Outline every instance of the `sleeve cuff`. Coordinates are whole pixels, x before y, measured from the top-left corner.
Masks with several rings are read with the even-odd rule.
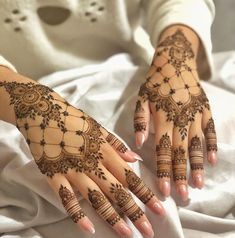
[[[0,55],[0,66],[4,66],[10,69],[15,72],[17,72],[16,68],[9,62],[3,57]]]

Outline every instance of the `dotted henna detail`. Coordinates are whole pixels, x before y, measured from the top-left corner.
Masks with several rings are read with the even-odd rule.
[[[134,120],[134,128],[135,132],[142,131],[146,131],[147,127],[146,118],[145,120],[144,113],[144,109],[141,104],[141,102],[139,99],[136,103],[135,115]]]
[[[133,171],[125,169],[126,180],[128,185],[128,188],[145,204],[149,202],[154,195],[153,193],[145,184]]]
[[[205,130],[204,128],[204,132],[206,140],[207,147],[207,151],[217,151],[217,141],[215,127],[214,122],[212,118],[210,118],[207,124]]]
[[[203,170],[203,150],[201,141],[199,137],[198,136],[194,136],[191,140],[189,148],[189,152],[190,162],[191,170]]]
[[[88,189],[88,196],[90,203],[91,201],[92,206],[101,217],[105,220],[112,226],[114,226],[117,222],[121,220],[120,216],[118,214],[114,209],[106,197],[100,192],[96,190],[94,190]]]
[[[114,195],[114,197],[115,201],[119,207],[120,208],[120,212],[126,214],[131,221],[133,222],[137,221],[140,217],[142,217],[144,213],[137,205],[131,195],[131,194],[126,191],[124,187],[120,184],[115,184],[111,183],[110,193]]]
[[[85,214],[82,210],[80,206],[74,193],[73,193],[67,188],[65,186],[61,185],[59,191],[59,195],[61,199],[62,203],[65,208],[67,212],[71,217],[74,222],[76,223],[85,216]]]
[[[157,177],[162,178],[167,177],[165,178],[169,178],[171,174],[171,165],[172,147],[169,135],[166,132],[161,138],[159,142],[159,145],[156,146],[157,162]]]
[[[110,132],[106,138],[106,141],[115,149],[121,153],[125,153],[128,150],[126,146],[115,136],[111,133]]]

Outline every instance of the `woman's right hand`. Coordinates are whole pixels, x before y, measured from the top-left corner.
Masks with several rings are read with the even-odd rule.
[[[46,175],[49,183],[52,188],[59,196],[63,205],[74,222],[87,231],[92,233],[96,232],[92,223],[81,208],[74,192],[73,187],[80,192],[85,199],[89,202],[96,211],[120,236],[131,237],[132,233],[130,229],[114,208],[110,202],[111,201],[119,207],[121,213],[127,215],[144,236],[149,237],[153,237],[153,230],[147,218],[142,210],[135,202],[127,188],[134,194],[155,213],[160,215],[164,215],[164,209],[158,199],[137,175],[132,170],[123,159],[127,160],[134,161],[137,156],[134,152],[128,150],[124,144],[112,134],[105,129],[93,119],[80,110],[76,109],[48,87],[38,84],[33,81],[23,77],[17,79],[18,75],[14,73],[16,77],[12,77],[8,80],[0,81],[0,91],[1,97],[5,98],[4,103],[9,103],[15,118],[15,123],[17,127],[24,136],[28,144],[32,154],[42,174]]]

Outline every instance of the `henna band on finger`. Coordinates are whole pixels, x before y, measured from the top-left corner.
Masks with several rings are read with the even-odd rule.
[[[191,142],[189,148],[189,152],[190,162],[191,170],[203,170],[203,150],[201,141],[199,137],[198,136],[194,136],[191,140]]]
[[[204,130],[205,137],[206,139],[207,149],[208,153],[210,151],[217,151],[217,141],[215,128],[214,121],[212,118],[210,118],[207,124],[205,129]]]
[[[63,205],[67,212],[71,217],[74,222],[76,223],[85,216],[85,214],[82,210],[74,193],[72,193],[69,189],[62,185],[61,184],[59,191],[59,195],[61,199]]]
[[[106,138],[105,138],[108,143],[114,148],[118,151],[122,153],[124,153],[128,150],[126,146],[115,136],[111,133],[110,132]]]
[[[146,131],[147,127],[147,124],[146,119],[144,115],[144,113],[145,113],[140,101],[139,99],[136,103],[136,106],[134,118],[134,126],[135,132],[137,132]]]

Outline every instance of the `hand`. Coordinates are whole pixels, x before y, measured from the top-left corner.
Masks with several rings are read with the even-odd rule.
[[[205,93],[202,89],[196,67],[195,45],[192,42],[198,41],[196,35],[186,27],[181,26],[179,27],[173,27],[166,31],[157,49],[151,66],[147,74],[147,78],[140,88],[139,95],[136,105],[134,120],[134,126],[136,134],[136,144],[140,148],[148,136],[150,115],[152,112],[155,131],[156,149],[156,171],[159,189],[165,196],[169,196],[170,192],[170,178],[173,174],[173,179],[176,185],[176,190],[184,201],[188,199],[186,171],[187,167],[187,159],[189,156],[193,183],[198,188],[203,188],[203,132],[206,140],[208,156],[208,161],[212,164],[216,164],[216,157],[217,145],[215,128],[208,100]]]
[[[9,104],[13,107],[17,127],[24,136],[28,144],[32,154],[42,174],[45,174],[50,185],[60,197],[63,205],[74,222],[78,224],[86,231],[94,233],[94,226],[80,206],[75,194],[73,187],[81,193],[83,197],[87,200],[101,217],[119,234],[126,237],[131,237],[131,230],[113,207],[110,201],[116,204],[122,213],[126,215],[143,234],[147,236],[153,236],[153,230],[147,218],[142,210],[135,202],[127,189],[128,188],[145,204],[154,212],[160,215],[164,215],[164,210],[158,199],[144,183],[132,170],[124,160],[135,161],[138,156],[133,152],[128,150],[124,144],[117,138],[106,130],[93,119],[80,110],[73,107],[57,94],[47,87],[24,78],[23,80],[7,81],[0,81],[0,90],[4,90],[10,100]]]

